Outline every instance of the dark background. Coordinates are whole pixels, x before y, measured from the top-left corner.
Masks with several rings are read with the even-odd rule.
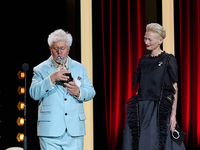
[[[27,130],[28,150],[35,150],[39,149],[39,145],[36,131],[37,111],[37,102],[30,98],[28,91],[33,73],[32,68],[45,60],[50,56],[49,48],[47,42],[48,35],[56,29],[63,29],[70,32],[73,37],[73,42],[70,53],[70,57],[80,62],[80,10],[79,8],[80,4],[79,0],[74,0],[44,1],[46,2],[38,1],[27,1],[23,0],[19,1],[11,0],[0,1],[0,8],[1,28],[0,32],[1,40],[1,54],[0,65],[1,63],[0,84],[0,150],[10,147],[17,147],[15,146],[23,147],[23,142],[19,143],[16,139],[17,133],[24,131],[23,127],[18,127],[16,121],[18,117],[23,117],[23,111],[18,111],[17,106],[18,102],[24,100],[24,96],[17,93],[18,86],[24,86],[24,80],[18,80],[17,75],[18,71],[22,69],[22,63],[29,63],[29,69],[27,72]]]
[[[33,73],[32,71],[33,67],[45,60],[50,56],[49,48],[47,42],[48,35],[56,29],[63,29],[70,32],[73,37],[73,43],[69,54],[71,58],[81,62],[80,41],[80,0],[38,1],[27,1],[23,0],[19,1],[11,0],[0,0],[0,10],[1,28],[0,33],[1,39],[0,48],[1,52],[0,59],[1,68],[0,79],[0,129],[0,150],[10,147],[18,146],[19,147],[23,147],[23,143],[19,143],[16,139],[17,132],[23,132],[23,127],[18,127],[16,121],[18,117],[23,117],[23,111],[19,111],[17,108],[17,103],[24,100],[24,96],[19,96],[17,92],[17,88],[24,85],[24,80],[18,80],[17,75],[18,71],[23,69],[21,67],[23,63],[29,63],[29,69],[27,73],[27,130],[28,150],[35,150],[39,149],[38,138],[36,134],[37,110],[37,102],[30,98],[28,91]],[[103,82],[102,78],[103,74],[102,62],[101,29],[101,19],[100,1],[93,1],[93,64],[94,68],[93,79],[95,89],[97,92],[94,101],[94,150],[106,150],[108,147],[105,120],[105,104],[103,92]],[[146,23],[155,22],[161,23],[161,2],[156,0],[146,0],[145,12],[146,14]]]

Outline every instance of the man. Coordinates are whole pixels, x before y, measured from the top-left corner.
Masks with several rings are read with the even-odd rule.
[[[34,74],[31,85],[29,91],[31,97],[35,100],[39,100],[38,113],[38,121],[37,128],[40,144],[41,150],[83,150],[83,137],[85,134],[85,120],[86,118],[84,113],[83,102],[90,100],[95,96],[95,92],[94,88],[88,78],[86,69],[83,65],[72,59],[68,56],[72,42],[72,35],[60,29],[50,34],[48,38],[48,42],[51,54],[50,58],[40,64],[34,68]],[[69,81],[70,78],[69,73],[73,78]]]

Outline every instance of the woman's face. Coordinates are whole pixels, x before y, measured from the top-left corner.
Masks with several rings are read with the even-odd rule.
[[[160,36],[155,32],[151,31],[147,31],[145,34],[144,38],[144,42],[146,46],[146,49],[149,50],[153,51],[154,50],[159,50],[160,48],[160,46],[163,41],[163,39],[158,37]]]

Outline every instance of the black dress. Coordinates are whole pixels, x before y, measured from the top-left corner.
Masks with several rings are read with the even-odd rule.
[[[149,55],[142,56],[140,59],[138,68],[136,70],[133,80],[134,87],[136,87],[139,83],[138,94],[129,100],[126,105],[127,115],[127,119],[124,132],[123,146],[122,150],[185,150],[184,143],[180,146],[175,143],[171,140],[169,121],[171,110],[171,106],[167,109],[164,107],[167,105],[159,102],[161,93],[161,89],[163,85],[165,90],[171,91],[172,93],[176,92],[173,86],[174,83],[178,83],[178,69],[176,60],[174,56],[163,52],[159,56],[153,57]]]

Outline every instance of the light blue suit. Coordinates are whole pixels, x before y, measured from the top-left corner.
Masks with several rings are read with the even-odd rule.
[[[88,78],[87,74],[86,67],[76,61],[72,60],[69,56],[69,68],[68,68],[72,75],[72,77],[80,81],[81,84],[79,88],[80,88],[81,96],[80,100],[76,99],[73,95],[70,95],[67,91],[61,84],[61,82],[57,82],[54,86],[51,85],[50,78],[51,74],[56,71],[55,65],[52,61],[52,56],[49,59],[43,62],[34,68],[34,74],[31,85],[29,91],[31,97],[35,100],[39,100],[38,113],[38,122],[37,126],[38,136],[54,137],[61,136],[67,129],[68,133],[72,136],[81,136],[85,135],[85,119],[86,119],[83,106],[83,102],[90,100],[95,96],[95,92],[94,88]]]

